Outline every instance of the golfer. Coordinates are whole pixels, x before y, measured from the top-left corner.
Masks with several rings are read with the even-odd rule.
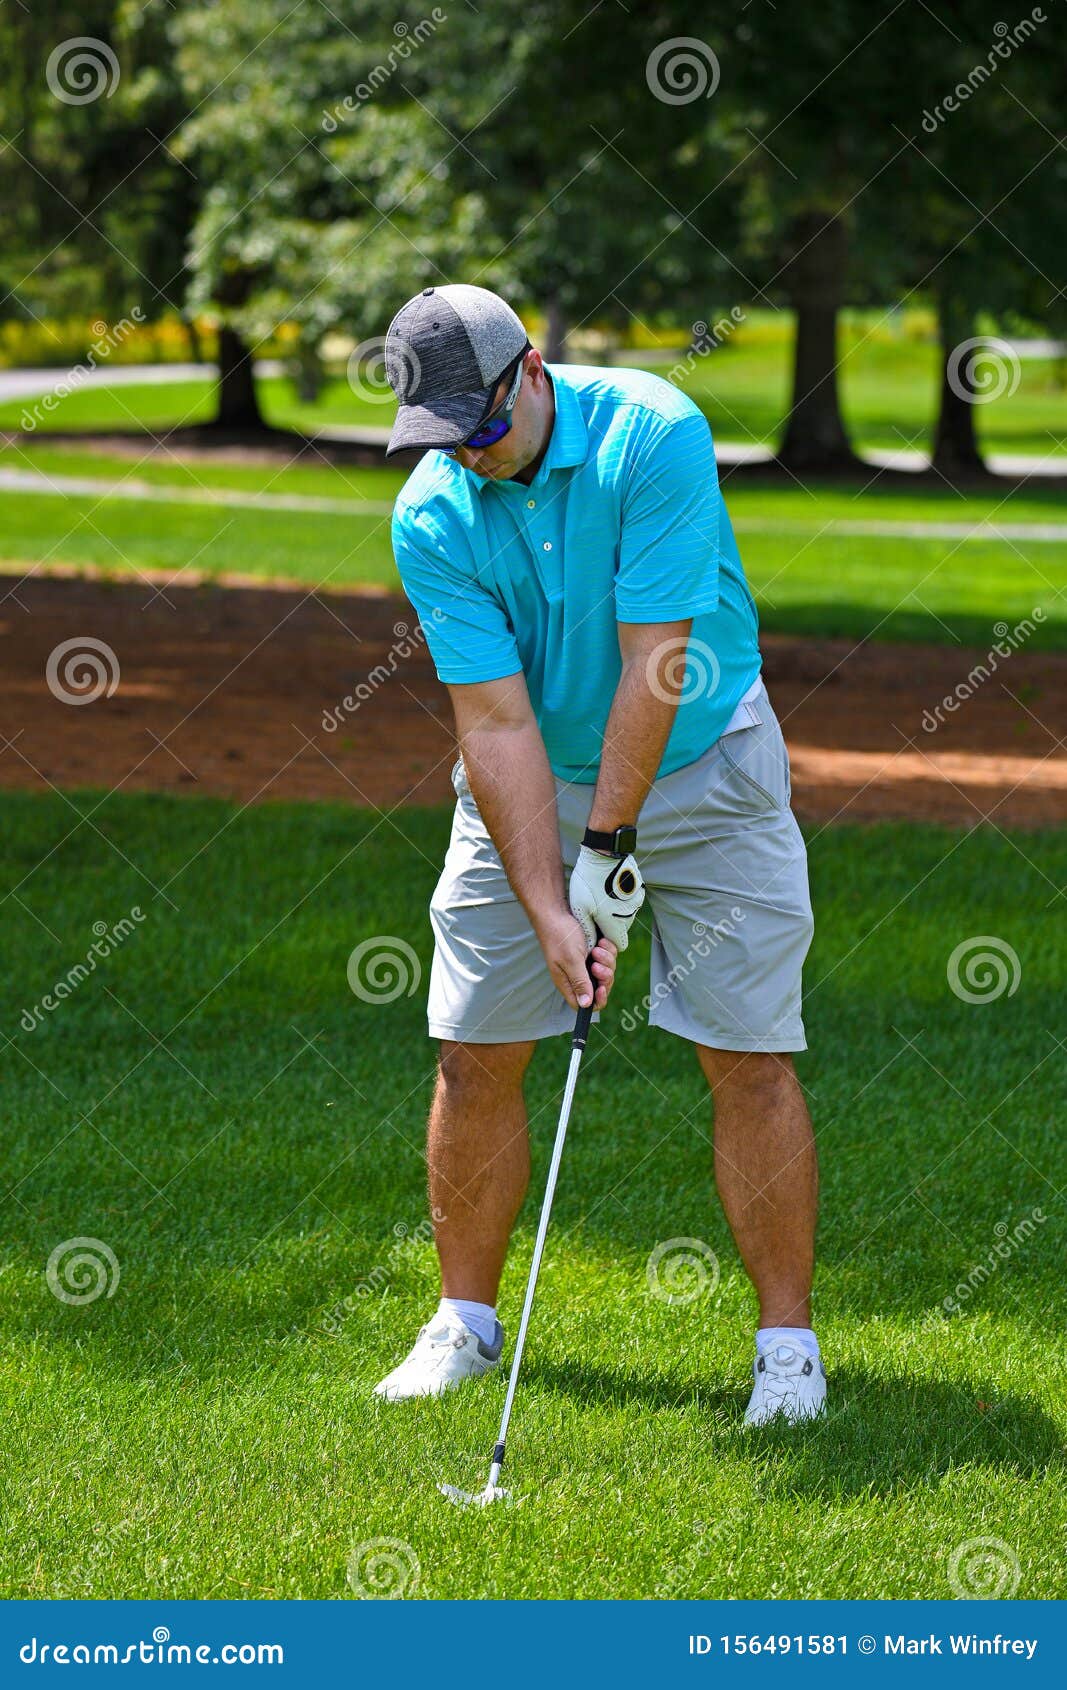
[[[495,1314],[499,1276],[530,1173],[523,1079],[538,1039],[570,1031],[579,1004],[603,1009],[634,918],[647,895],[652,919],[651,981],[640,1014],[691,1044],[714,1099],[715,1171],[720,1199],[760,1305],[748,1423],[810,1418],[823,1408],[826,1384],[810,1313],[818,1173],[811,1123],[789,1053],[804,1049],[800,978],[812,931],[805,848],[791,809],[787,749],[762,681],[756,614],[719,487],[710,430],[699,409],[672,385],[643,371],[545,364],[515,312],[498,295],[473,285],[429,287],[401,308],[387,332],[386,367],[400,406],[388,451],[425,450],[395,505],[393,540],[398,568],[454,707],[460,753],[452,777],[458,800],[445,865],[429,908],[436,941],[427,1016],[441,1055],[426,1152],[443,1298],[409,1354],[375,1389],[388,1401],[437,1394],[498,1367],[505,1336]]]

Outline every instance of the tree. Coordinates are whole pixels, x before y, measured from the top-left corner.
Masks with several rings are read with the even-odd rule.
[[[937,53],[925,52],[917,62],[908,121],[897,125],[902,150],[892,170],[858,206],[858,238],[870,284],[889,275],[909,293],[932,301],[937,312],[940,365],[932,467],[950,479],[985,473],[975,425],[982,404],[1018,379],[1012,358],[988,347],[991,334],[1025,332],[1064,321],[1055,280],[1067,267],[1067,240],[1061,219],[1047,215],[1057,201],[1056,180],[1064,181],[1062,110],[1058,95],[1066,70],[1062,38],[1027,19],[1012,27],[1000,21],[998,6],[972,0],[965,8],[953,7]]]
[[[137,304],[147,317],[180,305],[184,294],[183,249],[196,187],[168,149],[166,137],[182,114],[180,89],[170,68],[164,29],[171,10],[160,0],[85,0],[76,6],[60,0],[42,11],[7,7],[0,16],[0,124],[7,144],[0,153],[0,247],[6,311],[17,314],[84,312],[87,296],[100,309],[122,316]]]
[[[891,178],[901,144],[894,128],[910,101],[924,23],[921,8],[906,8],[878,17],[860,0],[828,0],[814,26],[810,15],[793,7],[757,7],[742,13],[730,61],[752,141],[744,163],[751,231],[745,249],[764,289],[794,312],[796,320],[792,399],[777,457],[794,473],[851,472],[860,467],[849,443],[839,392],[838,320],[841,307],[862,297],[865,251],[857,240],[858,208]]]
[[[985,468],[976,434],[976,407],[1013,387],[1019,374],[1013,355],[992,347],[978,331],[981,321],[1011,334],[1063,323],[1062,279],[1067,268],[1067,238],[1061,218],[1049,215],[1049,207],[1063,202],[1065,128],[1060,94],[1067,71],[1064,42],[1050,22],[1043,34],[1031,18],[1009,28],[986,6],[982,16],[968,15],[972,37],[962,42],[954,60],[960,83],[970,94],[929,131],[924,124],[921,150],[931,178],[925,202],[937,205],[940,225],[952,234],[952,243],[934,278],[942,360],[939,407],[932,466],[946,475],[981,473]],[[976,65],[987,74],[976,80]]]
[[[538,302],[548,318],[548,355],[559,355],[567,326],[589,320],[626,323],[633,314],[708,310],[710,283],[720,295],[730,276],[727,221],[720,210],[715,243],[677,208],[701,195],[716,142],[703,106],[680,114],[649,92],[646,65],[656,36],[624,19],[609,33],[578,3],[530,5],[517,18],[499,6],[429,15],[384,34],[379,7],[352,0],[293,12],[282,0],[223,0],[209,11],[185,13],[174,30],[181,76],[194,113],[181,133],[181,152],[207,185],[192,244],[193,300],[218,311],[249,348],[284,322],[311,348],[328,328],[343,325],[362,341],[379,337],[402,298],[426,284],[461,278],[500,288],[521,303]],[[581,64],[582,99],[560,97]]]
[[[637,9],[605,18],[578,0],[525,6],[517,17],[498,7],[456,16],[434,48],[432,85],[423,94],[445,131],[460,138],[445,162],[443,185],[460,209],[463,275],[540,306],[547,322],[547,353],[560,355],[566,330],[592,322],[623,327],[633,319],[706,317],[715,301],[747,294],[749,285],[728,257],[736,238],[737,197],[723,194],[714,221],[688,211],[705,197],[711,177],[725,175],[738,154],[728,119],[713,97],[716,68],[710,49],[664,59],[660,50],[675,25],[673,8]],[[706,17],[728,18],[728,6],[705,7]],[[674,68],[686,79],[681,91],[669,81]]]
[[[176,18],[171,35],[191,115],[179,134],[178,149],[205,189],[190,242],[190,304],[214,314],[220,323],[220,423],[226,427],[262,427],[252,374],[255,347],[285,324],[296,331],[307,364],[325,331],[341,324],[361,336],[381,324],[387,280],[415,276],[414,246],[405,236],[418,214],[418,198],[391,218],[374,205],[378,165],[339,161],[330,145],[339,123],[330,111],[347,98],[362,112],[352,94],[388,50],[380,8],[360,0],[340,0],[332,7],[294,7],[283,0],[220,0],[210,8],[190,8]],[[385,114],[367,109],[363,126],[380,134]]]

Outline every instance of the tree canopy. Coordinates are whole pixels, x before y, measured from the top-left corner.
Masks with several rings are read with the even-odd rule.
[[[309,360],[332,329],[373,343],[405,296],[435,280],[476,280],[544,313],[548,351],[559,355],[567,331],[704,324],[731,305],[771,304],[797,315],[793,405],[781,453],[802,468],[848,462],[851,453],[837,398],[839,309],[916,298],[937,307],[947,357],[977,326],[1064,328],[1064,223],[1047,212],[1064,180],[1064,34],[1040,7],[1010,27],[987,0],[898,7],[877,18],[861,0],[827,0],[816,21],[797,7],[738,7],[710,0],[698,18],[673,0],[627,9],[560,0],[392,12],[369,0],[82,0],[0,13],[0,126],[8,144],[0,156],[0,272],[7,314],[61,312],[92,292],[111,308],[210,314],[219,324],[225,414],[256,420],[250,356],[283,325]],[[947,462],[978,458],[946,385],[939,445]]]

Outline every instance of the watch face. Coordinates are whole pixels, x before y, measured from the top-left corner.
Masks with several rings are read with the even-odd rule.
[[[633,853],[636,848],[637,836],[636,826],[629,825],[618,828],[615,835],[616,849],[620,855],[628,855]]]

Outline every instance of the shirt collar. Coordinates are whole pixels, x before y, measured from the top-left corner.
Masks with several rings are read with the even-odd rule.
[[[531,483],[521,483],[515,480],[498,482],[471,476],[478,484],[479,493],[492,486],[500,490],[515,488],[522,492],[529,486],[541,485],[552,470],[574,467],[584,461],[588,450],[588,432],[574,385],[568,379],[565,367],[546,365],[552,383],[555,406],[554,422],[546,453]]]
[[[588,447],[587,429],[575,389],[562,368],[555,366],[548,367],[552,382],[556,410],[553,428],[546,454],[539,471],[573,467],[584,461]]]

